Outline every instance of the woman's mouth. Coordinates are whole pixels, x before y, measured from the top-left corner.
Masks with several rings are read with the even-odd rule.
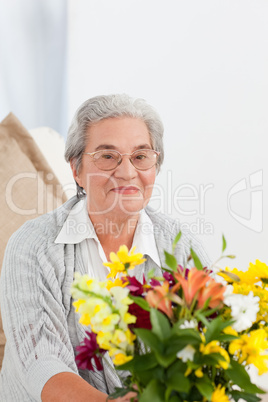
[[[114,188],[110,191],[116,192],[114,193],[127,194],[137,194],[135,193],[139,192],[139,188],[134,186],[119,186],[121,187]]]

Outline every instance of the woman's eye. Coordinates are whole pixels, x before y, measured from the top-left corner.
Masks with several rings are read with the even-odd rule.
[[[103,159],[113,159],[116,157],[114,155],[110,154],[102,154],[101,157]]]
[[[135,156],[135,159],[141,160],[146,158],[146,154],[139,154]]]

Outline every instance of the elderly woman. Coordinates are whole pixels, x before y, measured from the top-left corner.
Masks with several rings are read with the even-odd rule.
[[[94,372],[86,370],[79,371],[75,362],[75,347],[85,338],[85,330],[78,322],[79,316],[75,314],[70,293],[74,272],[87,273],[96,278],[105,279],[109,269],[102,264],[108,260],[111,251],[117,251],[120,245],[135,246],[146,258],[146,263],[135,268],[133,273],[139,279],[153,267],[160,272],[164,265],[163,249],[169,250],[173,240],[179,230],[179,223],[166,216],[154,213],[147,205],[151,196],[156,176],[163,161],[163,126],[156,111],[142,99],[133,99],[126,95],[112,95],[92,98],[83,103],[76,113],[70,128],[66,145],[66,160],[70,162],[74,178],[77,184],[77,195],[53,212],[26,223],[12,236],[6,250],[1,280],[1,303],[4,328],[7,340],[0,382],[0,402],[23,401],[105,401],[116,385],[120,387],[120,379],[111,365],[104,363],[104,370]],[[189,254],[190,242],[205,261],[206,258],[200,246],[184,233],[176,251],[176,257],[181,264],[185,264]]]

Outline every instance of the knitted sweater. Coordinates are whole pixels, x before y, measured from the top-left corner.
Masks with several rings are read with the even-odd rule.
[[[70,372],[78,374],[95,387],[103,392],[110,393],[114,390],[114,386],[120,386],[120,379],[112,365],[104,364],[104,371],[98,371],[78,370],[75,361],[75,347],[85,338],[85,328],[78,322],[79,318],[74,312],[70,291],[73,280],[74,270],[85,275],[85,268],[76,244],[55,244],[54,242],[64,223],[71,209],[78,200],[74,197],[58,209],[31,221],[27,222],[10,238],[5,254],[0,283],[0,298],[4,329],[7,340],[2,370],[0,374],[0,402],[20,402],[41,401],[41,394],[44,384],[54,375],[61,372]],[[173,239],[179,231],[179,223],[164,215],[153,212],[150,208],[145,208],[153,223],[155,239],[162,266],[165,266],[164,250],[171,251]],[[178,262],[185,266],[191,245],[205,263],[208,258],[199,242],[192,238],[189,233],[185,233],[178,244],[175,252]],[[149,257],[136,273],[136,278],[141,279],[143,274],[155,267]]]

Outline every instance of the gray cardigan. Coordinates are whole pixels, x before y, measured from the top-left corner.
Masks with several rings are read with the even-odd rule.
[[[61,372],[72,372],[80,375],[93,386],[106,393],[111,393],[115,386],[120,386],[120,380],[112,365],[108,363],[104,365],[104,371],[94,373],[87,370],[78,371],[75,361],[75,347],[85,338],[85,328],[78,323],[79,315],[74,313],[70,292],[74,271],[86,273],[76,246],[72,244],[55,244],[54,242],[77,198],[73,197],[57,210],[25,223],[10,239],[5,254],[0,283],[0,299],[4,329],[7,340],[2,370],[0,374],[0,402],[18,402],[41,401],[41,394],[44,384],[54,375]],[[165,266],[163,250],[171,251],[172,242],[179,230],[179,222],[161,214],[155,213],[148,207],[147,212],[153,222],[155,238],[162,266]],[[199,254],[204,262],[209,261],[200,243],[188,233],[184,233],[176,249],[176,254],[179,264],[185,265],[189,252],[190,243]],[[141,279],[142,275],[155,266],[149,257],[137,272],[136,276]]]

